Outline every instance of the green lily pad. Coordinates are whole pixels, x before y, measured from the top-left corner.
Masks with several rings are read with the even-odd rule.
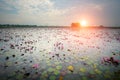
[[[50,79],[51,80],[55,80],[56,78],[56,76],[50,76],[49,80]]]
[[[56,66],[56,69],[60,70],[62,67],[63,66]]]
[[[110,78],[110,75],[109,74],[105,74],[104,77],[106,78]]]
[[[23,78],[23,74],[19,74],[15,77],[19,80],[22,80]]]
[[[61,71],[55,70],[54,73],[56,75],[58,75],[60,72]]]
[[[14,72],[9,75],[11,76],[15,76],[17,74]]]
[[[44,75],[48,73],[45,71],[41,74]]]
[[[82,77],[82,80],[88,80],[87,77]]]
[[[53,68],[49,68],[48,70],[49,72],[53,72],[55,70]]]
[[[97,74],[101,74],[103,72],[99,71],[101,70],[95,69],[95,71]]]
[[[96,73],[92,70],[90,70],[89,72],[90,74],[94,74]]]
[[[55,62],[55,64],[59,65],[60,63],[59,62]]]
[[[86,69],[82,68],[80,68],[80,71],[84,73],[85,71],[86,73]]]

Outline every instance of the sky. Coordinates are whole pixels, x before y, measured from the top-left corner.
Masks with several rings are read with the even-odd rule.
[[[21,24],[38,25],[45,25],[50,26],[48,25],[59,26],[67,26],[71,25],[72,22],[79,22],[82,20],[86,20],[89,26],[97,25],[112,26],[120,26],[120,0],[0,0],[0,24]]]

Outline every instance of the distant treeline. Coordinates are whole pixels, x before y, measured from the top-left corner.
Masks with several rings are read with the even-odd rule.
[[[37,25],[23,25],[11,24],[0,24],[0,27],[37,27]]]
[[[69,28],[71,26],[43,26],[31,25],[24,25],[12,24],[0,24],[0,28],[6,28],[19,27],[23,28],[24,27],[34,27],[47,28]]]
[[[15,27],[20,28],[34,28],[32,27],[39,28],[70,28],[72,26],[44,26],[46,25],[42,26],[32,25],[27,25],[13,24],[0,24],[0,28],[15,28],[13,27],[17,28]],[[82,28],[105,28],[116,29],[120,29],[120,25],[119,27],[108,27],[100,25],[101,26],[95,26],[81,27]]]

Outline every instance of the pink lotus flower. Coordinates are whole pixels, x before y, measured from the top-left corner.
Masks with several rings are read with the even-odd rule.
[[[39,66],[38,64],[34,64],[32,67],[37,69]]]

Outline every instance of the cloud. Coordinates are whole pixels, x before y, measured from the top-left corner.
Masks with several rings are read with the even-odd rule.
[[[26,15],[30,14],[37,15],[37,14],[41,14],[42,15],[43,14],[50,15],[54,14],[52,15],[61,15],[67,12],[69,9],[58,9],[54,6],[54,2],[53,2],[49,0],[11,0],[7,1],[9,0],[4,0],[5,3],[9,5],[6,7],[12,8],[13,7],[17,10],[18,14],[25,14],[23,15],[28,14]],[[3,6],[2,8],[4,8]]]
[[[16,11],[16,14],[8,13],[10,12],[6,13],[2,13],[1,12],[0,17],[2,17],[1,23],[2,22],[10,23],[23,24],[21,23],[26,24],[35,24],[42,25],[40,24],[47,25],[45,24],[49,25],[53,25],[52,24],[56,25],[62,23],[64,23],[60,25],[63,25],[67,23],[70,24],[70,22],[79,20],[81,16],[86,14],[85,13],[93,14],[90,12],[96,11],[100,11],[102,10],[102,6],[97,4],[89,3],[78,5],[71,6],[62,8],[58,8],[58,7],[54,1],[55,0],[1,0],[5,3],[4,4],[1,8],[4,10],[8,11],[12,10]],[[68,21],[69,19],[69,23]]]
[[[111,18],[113,21],[113,17],[115,21],[116,18],[118,22],[119,20],[117,15],[117,17],[112,14],[120,15],[119,14],[119,5],[115,7],[110,5],[117,5],[114,2],[114,4],[111,2],[105,3],[102,1],[98,1],[80,0],[71,1],[67,0],[0,0],[0,23],[21,24],[29,24],[46,25],[70,25],[72,21],[73,22],[79,21],[81,19],[85,19],[89,21],[90,21],[91,24],[98,23],[96,24],[107,23]],[[59,4],[61,5],[58,5]],[[112,15],[114,16],[111,16]]]
[[[12,8],[2,3],[0,3],[0,9],[3,10],[12,10]]]
[[[12,9],[16,10],[17,14],[3,13],[3,14],[1,13],[0,15],[4,15],[2,16],[3,20],[4,23],[5,19],[7,23],[15,23],[19,24],[20,23],[24,23],[29,24],[27,23],[40,24],[50,24],[55,22],[53,21],[57,22],[55,21],[61,20],[62,16],[71,10],[73,8],[68,8],[60,9],[56,8],[55,3],[53,1],[49,0],[3,0],[4,4],[5,3],[6,8],[10,8],[10,10]],[[1,7],[5,10],[9,10],[7,9],[5,9],[5,7]]]
[[[51,0],[8,0],[10,1],[6,0],[4,1],[7,5],[8,3],[9,8],[11,6],[15,8],[18,12],[19,14],[23,13],[26,14],[31,13],[40,12],[44,9],[52,8],[53,7],[53,3],[51,2],[49,1]]]
[[[88,4],[88,6],[96,10],[101,11],[105,8],[102,7],[105,7],[101,4]]]

